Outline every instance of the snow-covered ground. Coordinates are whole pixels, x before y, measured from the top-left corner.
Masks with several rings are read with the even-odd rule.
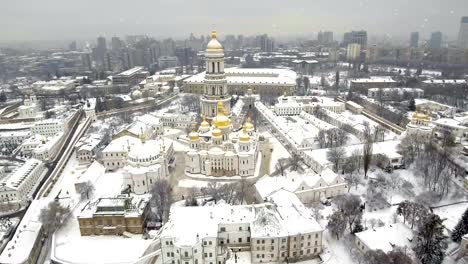
[[[126,238],[115,236],[81,236],[80,234],[77,216],[87,201],[81,201],[76,204],[72,211],[71,215],[65,225],[55,233],[55,245],[54,256],[59,259],[76,263],[129,263],[141,257],[151,242],[152,241],[143,239],[141,235],[136,235],[130,238]],[[64,171],[68,177],[64,177],[60,186],[62,191],[61,198],[65,192],[76,195],[74,188],[74,184],[82,176],[88,178],[87,174],[95,176],[93,182],[95,189],[92,198],[103,197],[113,197],[120,193],[122,189],[122,176],[119,171],[112,173],[104,173],[104,168],[101,164],[96,163],[87,171],[77,164],[76,159],[73,157],[67,165]]]
[[[276,169],[276,165],[279,159],[285,158],[289,158],[290,154],[278,140],[278,139],[271,135],[271,133],[266,131],[267,132],[262,132],[261,135],[266,136],[264,137],[270,138],[270,142],[273,147],[273,150],[270,163],[270,172],[274,172]]]

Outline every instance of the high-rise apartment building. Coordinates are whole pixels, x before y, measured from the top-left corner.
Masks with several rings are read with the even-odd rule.
[[[413,48],[418,48],[419,44],[418,45],[419,41],[419,32],[412,32],[410,38],[410,47]]]
[[[458,38],[458,44],[459,48],[466,49],[468,49],[468,16],[466,17],[462,17],[460,25],[460,28]]]
[[[95,58],[98,63],[103,64],[105,63],[105,59],[106,57],[105,55],[107,51],[106,39],[102,36],[99,36],[97,39],[97,43],[95,51]]]
[[[345,33],[343,39],[343,46],[347,47],[349,43],[350,44],[359,44],[361,49],[366,49],[367,47],[367,31],[362,30],[360,31],[353,31]]]
[[[442,46],[442,33],[439,31],[431,33],[431,36],[429,44],[429,48],[432,49],[440,49]]]
[[[272,52],[274,49],[274,41],[271,37],[270,39],[267,34],[266,34],[259,36],[260,44],[260,45],[262,52]]]
[[[333,42],[333,32],[329,31],[326,31],[324,32],[321,31],[318,33],[317,40],[320,44],[329,44]]]

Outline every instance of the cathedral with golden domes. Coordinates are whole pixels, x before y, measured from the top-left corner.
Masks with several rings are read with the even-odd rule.
[[[246,177],[251,177],[256,176],[255,174],[260,146],[259,138],[249,117],[241,128],[235,129],[230,118],[230,105],[231,97],[227,91],[227,84],[224,72],[224,55],[223,48],[217,39],[216,32],[212,31],[212,40],[208,43],[206,53],[206,73],[204,83],[204,93],[201,97],[201,111],[203,120],[198,128],[193,127],[193,131],[189,134],[189,149],[186,153],[185,160],[185,172],[189,175],[200,175],[206,177],[231,177],[235,176]]]
[[[230,118],[226,114],[226,109],[220,100],[217,104],[217,115],[212,119],[211,126],[205,118],[201,123],[200,127],[189,134],[189,149],[186,154],[185,169],[188,174],[200,174],[210,177],[230,177],[234,176],[249,177],[255,176],[255,172],[257,163],[257,157],[259,152],[258,139],[255,129],[249,117],[241,129],[234,131]]]

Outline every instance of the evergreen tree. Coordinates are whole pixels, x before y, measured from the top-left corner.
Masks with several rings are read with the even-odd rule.
[[[343,235],[346,229],[347,223],[346,217],[344,215],[341,211],[335,211],[330,217],[328,222],[327,227],[332,235],[336,237],[337,241]]]
[[[408,107],[410,111],[416,111],[416,107],[414,98],[411,98],[410,102],[409,100],[409,105]]]
[[[455,227],[451,235],[451,239],[455,242],[460,242],[463,236],[467,234],[468,234],[468,209],[466,209],[461,218]]]
[[[364,227],[363,227],[361,218],[360,218],[354,223],[353,228],[351,232],[353,234],[358,233],[364,231]]]
[[[444,253],[447,248],[446,237],[443,232],[444,232],[444,227],[442,221],[438,215],[432,214],[424,218],[424,219],[419,227],[418,233],[415,239],[415,246],[413,249],[418,259],[420,260],[421,264],[442,264],[444,257]]]
[[[0,94],[0,102],[6,102],[7,101],[7,97],[4,91],[3,90]]]

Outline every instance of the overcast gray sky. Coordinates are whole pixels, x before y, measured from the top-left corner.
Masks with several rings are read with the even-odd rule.
[[[0,41],[22,40],[64,40],[94,38],[98,35],[111,36],[121,36],[129,34],[146,34],[159,37],[171,36],[176,37],[186,36],[191,32],[207,35],[212,28],[216,28],[221,34],[234,33],[252,34],[265,33],[276,36],[283,35],[309,34],[321,30],[331,30],[339,34],[340,39],[343,32],[353,29],[367,29],[371,35],[386,33],[396,37],[408,36],[410,31],[420,31],[423,39],[433,31],[439,30],[451,38],[455,37],[458,31],[461,16],[468,16],[468,0],[228,0],[72,0],[2,0],[0,7]]]

